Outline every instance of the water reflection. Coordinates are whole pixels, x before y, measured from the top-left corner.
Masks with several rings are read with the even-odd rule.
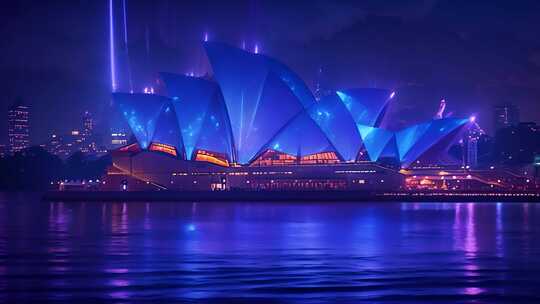
[[[496,203],[496,229],[495,233],[496,237],[496,253],[497,257],[502,258],[504,254],[503,248],[504,246],[503,240],[504,242],[503,236],[504,230],[502,217],[503,209],[502,211],[503,205],[503,204],[499,202],[500,203]]]
[[[536,287],[540,282],[537,274],[540,269],[540,229],[534,223],[540,216],[538,204],[417,203],[332,203],[322,204],[290,203],[49,203],[29,201],[18,204],[0,203],[0,299],[7,302],[69,300],[90,297],[99,301],[128,301],[135,298],[181,302],[215,298],[226,304],[229,297],[253,299],[270,298],[280,302],[327,301],[342,299],[347,302],[362,300],[377,302],[390,299],[432,303],[449,300],[457,302],[495,302],[496,297],[514,295],[525,301],[537,302]]]

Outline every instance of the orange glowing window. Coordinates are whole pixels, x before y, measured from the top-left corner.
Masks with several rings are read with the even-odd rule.
[[[215,153],[203,150],[197,150],[196,154],[195,161],[204,161],[212,163],[217,165],[224,166],[229,166],[229,163],[227,159],[224,154]]]
[[[420,181],[420,185],[432,185],[434,184],[433,181],[427,180],[429,179],[423,179]]]
[[[337,156],[334,152],[320,152],[322,153],[310,154],[312,155],[307,155],[301,158],[300,163],[303,164],[322,164],[335,163],[339,162],[339,158]]]
[[[153,151],[162,152],[176,157],[177,156],[177,152],[175,147],[169,145],[158,143],[152,143],[149,148],[150,151]]]
[[[263,166],[282,165],[295,164],[297,160],[296,156],[288,154],[274,150],[269,149],[251,163],[251,166]]]

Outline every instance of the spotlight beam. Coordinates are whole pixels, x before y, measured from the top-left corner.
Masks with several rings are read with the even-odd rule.
[[[114,19],[113,4],[113,0],[109,0],[109,38],[110,64],[111,80],[112,92],[116,92],[117,88],[116,69],[115,49],[114,42]]]

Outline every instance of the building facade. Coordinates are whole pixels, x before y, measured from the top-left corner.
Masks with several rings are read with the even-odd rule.
[[[160,74],[164,88],[156,91],[165,95],[153,94],[113,93],[113,101],[126,120],[136,140],[135,144],[120,148],[115,154],[108,176],[113,188],[129,179],[143,185],[173,189],[180,185],[193,189],[228,189],[273,190],[375,189],[396,186],[400,176],[399,169],[439,162],[441,157],[473,121],[468,118],[433,118],[397,130],[381,127],[381,121],[388,115],[387,109],[397,93],[390,90],[370,88],[351,88],[329,92],[317,100],[299,76],[283,64],[265,55],[247,52],[224,44],[206,42],[204,46],[214,74],[210,79],[167,73]],[[378,163],[390,158],[397,165],[393,168],[383,167]],[[201,176],[208,176],[206,183]]]
[[[21,100],[17,100],[8,110],[8,129],[9,151],[12,154],[20,151],[29,147],[30,145],[30,129],[29,122],[30,110],[29,106],[23,104]]]

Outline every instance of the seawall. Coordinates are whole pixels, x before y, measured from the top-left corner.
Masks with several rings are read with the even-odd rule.
[[[188,202],[221,201],[226,202],[249,201],[301,201],[305,202],[314,201],[322,202],[345,201],[371,202],[376,201],[423,202],[540,202],[540,192],[464,192],[460,193],[454,192],[381,192],[349,191],[286,191],[281,192],[263,191],[186,191],[125,191],[48,191],[41,197],[45,201],[96,201],[100,202],[137,201],[167,201]]]

